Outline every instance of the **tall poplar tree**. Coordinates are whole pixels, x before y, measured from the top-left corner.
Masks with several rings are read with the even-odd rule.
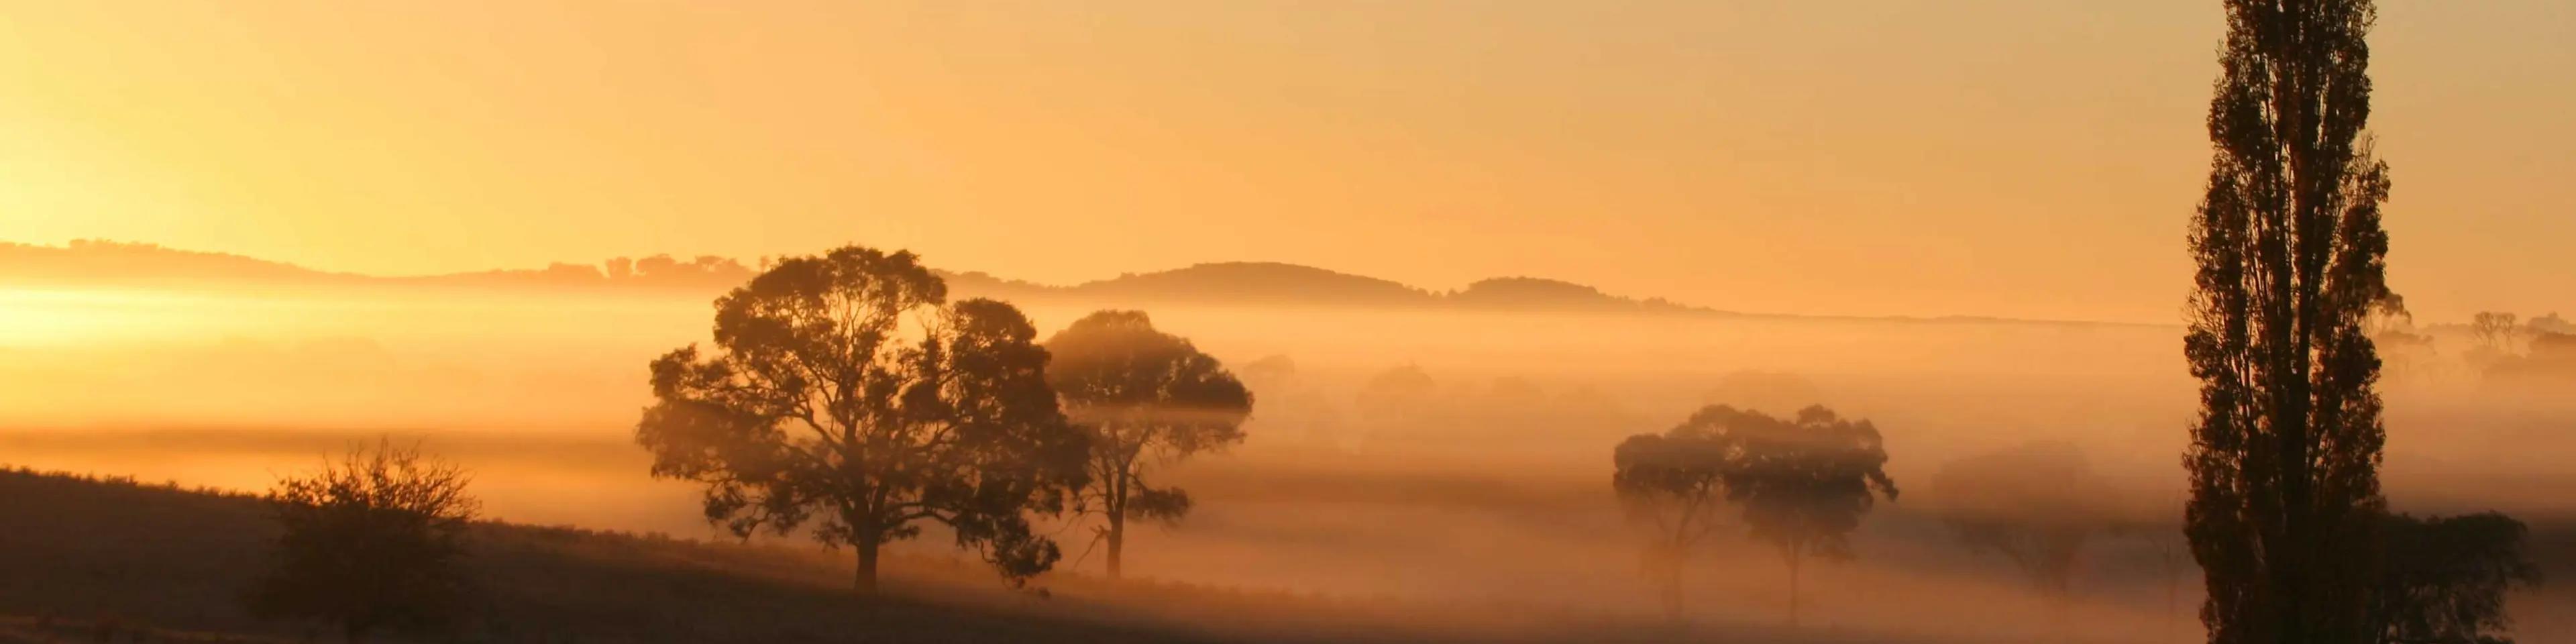
[[[2198,267],[2185,348],[2192,372],[2201,382],[2201,408],[2184,461],[2192,481],[2185,528],[2209,590],[2201,613],[2214,643],[2329,643],[2374,641],[2370,591],[2378,539],[2371,532],[2385,508],[2377,476],[2385,436],[2375,383],[2381,363],[2362,325],[2372,303],[2389,295],[2383,279],[2387,240],[2379,213],[2390,184],[2364,133],[2370,108],[2367,35],[2376,16],[2371,0],[2223,0],[2228,27],[2207,125],[2215,150],[2205,196],[2188,237]]]

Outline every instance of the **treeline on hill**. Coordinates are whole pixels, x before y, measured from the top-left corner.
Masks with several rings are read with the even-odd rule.
[[[137,287],[218,285],[232,283],[328,286],[397,286],[468,289],[707,294],[723,292],[785,260],[766,256],[749,260],[709,255],[618,257],[596,264],[555,262],[541,269],[517,269],[400,277],[382,277],[328,272],[231,254],[188,251],[146,244],[77,239],[62,247],[0,242],[0,283]],[[952,294],[1019,301],[1125,305],[1174,304],[1406,308],[1485,310],[1716,314],[1721,312],[1655,298],[1635,299],[1608,294],[1590,286],[1534,277],[1502,277],[1480,280],[1455,291],[1427,290],[1391,281],[1292,264],[1264,262],[1218,262],[1066,285],[1052,285],[997,277],[980,272],[935,271]]]

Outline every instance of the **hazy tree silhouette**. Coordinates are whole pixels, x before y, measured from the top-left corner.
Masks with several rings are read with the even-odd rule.
[[[2383,278],[2388,240],[2379,219],[2390,181],[2363,134],[2370,108],[2367,35],[2376,15],[2370,0],[2225,0],[2228,32],[2207,123],[2215,151],[2206,191],[2188,237],[2198,267],[2185,348],[2192,372],[2201,382],[2200,408],[2185,461],[2192,482],[2185,523],[2209,590],[2202,614],[2213,642],[2362,642],[2374,637],[2365,620],[2373,565],[2370,528],[2383,504],[2376,472],[2385,436],[2374,386],[2380,362],[2362,323],[2372,304],[2389,296]]]
[[[2521,331],[2517,315],[2509,312],[2480,312],[2473,315],[2470,325],[2471,334],[2481,348],[2499,356],[2513,354],[2513,343]]]
[[[1823,406],[1810,406],[1789,420],[1717,404],[1697,412],[1685,424],[1705,427],[1727,445],[1727,459],[1722,476],[1728,500],[1742,506],[1742,517],[1755,538],[1775,546],[1783,556],[1790,575],[1788,617],[1792,625],[1798,622],[1799,584],[1803,562],[1810,556],[1849,560],[1853,553],[1847,538],[1879,495],[1893,501],[1899,491],[1882,467],[1888,458],[1879,433],[1871,422],[1845,420]]]
[[[2383,361],[2384,374],[2393,373],[2401,377],[2411,373],[2428,361],[2433,353],[2434,343],[2432,336],[2419,330],[2414,317],[2406,306],[2403,297],[2394,293],[2389,293],[2372,303],[2363,319],[2363,333],[2370,338]]]
[[[2530,319],[2525,325],[2528,332],[2532,334],[2576,334],[2576,322],[2570,322],[2556,312],[2552,312]]]
[[[1298,366],[1293,358],[1285,355],[1270,355],[1250,362],[1238,370],[1243,381],[1256,392],[1283,390],[1292,385],[1299,373]]]
[[[1059,394],[1067,415],[1090,433],[1089,485],[1082,490],[1083,503],[1100,511],[1108,522],[1099,534],[1106,542],[1108,576],[1119,578],[1128,519],[1178,520],[1191,510],[1191,500],[1183,489],[1150,485],[1147,475],[1155,465],[1177,461],[1201,452],[1219,450],[1245,439],[1241,426],[1252,410],[1251,392],[1215,359],[1197,350],[1187,339],[1155,330],[1142,311],[1098,311],[1079,320],[1046,341],[1053,358],[1046,377]]]
[[[1408,430],[1426,426],[1438,388],[1436,381],[1418,365],[1406,364],[1377,373],[1364,381],[1354,396],[1354,411],[1360,426],[1358,434],[1349,441],[1354,447],[1392,429]]]
[[[1683,575],[1689,556],[1700,540],[1721,524],[1721,506],[1725,500],[1725,471],[1731,464],[1734,444],[1715,421],[1723,407],[1711,407],[1662,434],[1642,434],[1629,437],[1617,446],[1613,455],[1615,469],[1612,484],[1630,520],[1650,526],[1654,532],[1641,560],[1642,570],[1659,584],[1660,598],[1668,617],[1679,619],[1683,605]]]
[[[453,465],[423,457],[417,447],[400,447],[381,441],[376,447],[357,449],[308,476],[281,479],[269,493],[280,527],[273,569],[259,579],[247,599],[250,610],[261,617],[318,620],[338,624],[348,642],[358,642],[381,631],[432,632],[451,626],[467,607],[473,590],[461,567],[464,534],[479,505],[465,493],[468,475]]]
[[[2513,640],[2493,633],[2511,627],[2504,607],[2504,595],[2511,586],[2534,584],[2541,579],[2537,568],[2525,558],[2525,525],[2501,514],[2484,513],[2446,518],[2393,515],[2383,519],[2384,550],[2373,608],[2379,640],[2387,643],[2508,644]]]
[[[2163,621],[2164,632],[2169,639],[2176,631],[2180,611],[2179,590],[2191,566],[2189,559],[2191,554],[2188,538],[2170,522],[2171,514],[2165,514],[2166,520],[2151,524],[2141,529],[2125,530],[2129,534],[2142,538],[2155,553],[2158,574],[2164,586],[2165,603]]]
[[[2113,527],[2113,518],[2101,508],[2114,504],[2113,494],[2074,445],[2062,443],[2037,443],[1958,460],[1945,465],[1931,481],[1934,496],[1941,501],[1944,517],[1969,547],[2004,555],[2040,590],[2062,596],[2069,588],[2083,547],[2097,534]]]
[[[919,535],[924,519],[949,526],[959,547],[975,549],[1014,584],[1047,569],[1060,557],[1056,543],[1031,533],[1026,512],[1058,513],[1071,492],[1083,486],[1087,440],[1064,419],[1043,376],[1048,358],[1028,320],[1007,303],[976,299],[943,306],[946,286],[911,254],[847,246],[819,256],[785,258],[716,302],[713,354],[691,346],[670,352],[650,365],[654,403],[644,411],[635,436],[654,455],[653,474],[704,483],[704,515],[742,537],[764,528],[783,535],[814,519],[817,539],[857,550],[856,586],[863,592],[874,590],[880,546]]]
[[[2498,360],[2486,368],[2485,375],[2491,378],[2537,378],[2564,381],[2576,378],[2576,334],[2541,331],[2533,331],[2528,342],[2528,350],[2526,355]]]
[[[1421,413],[1436,392],[1437,383],[1417,365],[1408,364],[1388,369],[1373,376],[1363,383],[1356,396],[1356,404],[1360,412],[1377,421],[1390,422],[1409,419]]]

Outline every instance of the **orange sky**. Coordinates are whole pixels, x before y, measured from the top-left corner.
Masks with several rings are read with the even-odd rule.
[[[1216,260],[1288,260],[1446,289],[1489,275],[1534,274],[1725,308],[1807,313],[1974,314],[2174,322],[2189,278],[2180,240],[2209,153],[2200,127],[2220,28],[2214,3],[1987,0],[1858,2],[501,2],[11,2],[0,25],[0,240],[48,243],[93,236],[233,252],[338,270],[420,274],[660,252],[762,256],[855,242],[919,249],[937,265],[1061,283]],[[2386,0],[2376,42],[2380,151],[2394,168],[2392,280],[2423,315],[2450,320],[2483,309],[2576,311],[2576,69],[2576,4],[2560,0]]]

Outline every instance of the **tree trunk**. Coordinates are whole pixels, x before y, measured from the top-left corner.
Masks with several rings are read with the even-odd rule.
[[[2165,584],[2166,596],[2164,622],[2164,630],[2168,641],[2176,641],[2176,616],[2178,612],[2178,596],[2179,576],[2169,554],[2165,561]]]
[[[1799,609],[1800,553],[1796,547],[1791,547],[1788,554],[1788,566],[1790,575],[1789,594],[1789,624],[1793,629],[1799,625]]]
[[[1679,623],[1683,617],[1684,594],[1682,583],[1682,572],[1677,564],[1674,569],[1668,572],[1664,582],[1663,603],[1668,619]]]
[[[1108,579],[1119,579],[1122,575],[1122,559],[1125,515],[1129,500],[1129,475],[1123,466],[1112,475],[1110,500],[1106,507],[1108,527],[1104,535],[1107,543],[1106,564]]]
[[[857,566],[854,582],[854,590],[861,595],[873,595],[877,590],[877,579],[880,541],[877,536],[864,532],[853,547],[857,552]]]
[[[1106,534],[1107,576],[1112,579],[1120,579],[1122,574],[1122,560],[1124,528],[1124,518],[1118,513],[1112,513],[1109,518],[1109,528]]]

